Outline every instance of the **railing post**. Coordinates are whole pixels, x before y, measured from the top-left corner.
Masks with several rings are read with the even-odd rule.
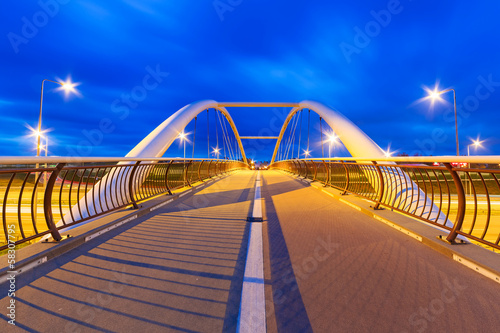
[[[192,187],[192,186],[188,178],[188,171],[190,164],[191,166],[192,161],[189,161],[186,166],[184,172],[184,178],[186,183],[187,181],[188,186],[191,187]]]
[[[328,185],[330,178],[329,168],[327,166],[325,161],[323,159],[322,161],[324,166],[327,173],[327,178],[326,176],[324,187],[326,187]],[[331,161],[328,162],[331,163]]]
[[[458,206],[457,213],[455,221],[453,228],[445,240],[450,243],[454,243],[456,238],[458,235],[457,231],[461,230],[465,216],[466,204],[465,194],[462,182],[458,173],[454,170],[450,163],[444,163],[445,167],[450,173],[453,179],[457,192]]]
[[[51,233],[52,237],[55,241],[60,241],[62,238],[54,222],[52,211],[52,198],[53,188],[59,174],[62,169],[66,163],[58,163],[54,171],[52,171],[51,175],[46,185],[44,197],[44,214],[47,226]],[[37,204],[35,201],[35,205]]]
[[[133,167],[131,172],[129,180],[129,184],[128,189],[129,187],[129,192],[130,200],[133,206],[133,209],[137,209],[139,208],[135,200],[133,190],[133,180],[135,176],[136,171],[141,161],[137,161]]]
[[[304,179],[307,179],[308,177],[308,170],[307,163],[304,159],[305,169],[305,175]]]
[[[347,190],[349,186],[349,171],[344,161],[341,161],[342,164],[345,170],[346,174],[346,184],[344,190],[345,191],[341,194],[343,195],[347,194]]]
[[[210,167],[213,161],[211,159],[208,165],[207,170],[208,178],[212,178],[212,176],[210,174]]]
[[[169,187],[168,182],[168,174],[171,166],[173,162],[173,160],[171,160],[167,167],[165,174],[165,185],[167,190],[170,196],[171,194],[172,196],[172,193]]]
[[[375,210],[381,209],[380,206],[384,193],[384,180],[383,175],[381,171],[379,166],[378,166],[376,161],[372,161],[377,171],[379,178],[379,196],[375,205],[373,208]]]
[[[313,181],[316,181],[317,171],[316,163],[313,161],[311,161],[312,164],[314,168],[314,172]]]
[[[202,164],[203,166],[204,160],[202,160],[199,165],[197,173],[198,173],[198,178],[200,182],[203,182],[202,177],[201,179],[200,171]]]

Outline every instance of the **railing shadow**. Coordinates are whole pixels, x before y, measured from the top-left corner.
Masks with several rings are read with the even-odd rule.
[[[245,220],[236,218],[232,212],[216,214],[216,209],[206,216],[191,216],[190,208],[195,206],[192,197],[178,203],[158,210],[158,215],[140,218],[120,228],[115,229],[45,264],[38,269],[26,273],[18,281],[16,294],[18,326],[29,332],[54,330],[64,332],[89,331],[112,332],[121,331],[158,331],[173,330],[183,332],[216,331],[232,332],[236,331],[247,247],[249,227]],[[247,200],[249,193],[239,190],[229,194],[235,203],[235,192],[240,193],[242,199]],[[44,318],[43,322],[33,322],[30,317]],[[0,303],[5,305],[9,301],[6,296]],[[2,325],[9,319],[2,314]]]

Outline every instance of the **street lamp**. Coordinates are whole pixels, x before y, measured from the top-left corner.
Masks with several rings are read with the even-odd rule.
[[[304,154],[306,158],[307,157],[309,156],[311,152],[308,150],[304,150]]]
[[[334,134],[327,134],[329,146],[328,152],[329,150],[329,159],[331,158],[331,152],[332,144],[335,144],[337,141],[338,137]],[[332,162],[329,160],[328,165],[329,167],[329,177],[332,177],[331,166],[332,166]],[[328,180],[331,181],[331,179]]]
[[[58,84],[61,86],[58,90],[64,91],[66,96],[72,93],[79,94],[75,88],[79,84],[71,82],[69,77],[66,82],[55,81],[47,79],[42,80],[41,87],[41,96],[40,100],[39,119],[36,133],[35,134],[37,137],[37,157],[41,156],[40,155],[40,138],[42,133],[41,129],[42,125],[42,112],[43,98],[44,84],[46,81]],[[37,167],[38,169],[38,164]]]
[[[217,160],[219,158],[220,150],[217,146],[216,148],[214,148],[212,152],[217,156]]]
[[[39,117],[37,129],[33,134],[37,136],[36,146],[37,152],[36,156],[39,157],[40,155],[41,144],[40,142],[42,134],[42,112],[43,100],[44,84],[46,81],[50,82],[55,83],[61,86],[58,90],[61,90],[65,92],[65,96],[67,96],[71,93],[79,94],[75,88],[80,83],[72,83],[70,77],[65,81],[56,81],[47,79],[43,79],[41,85],[41,92],[39,113]],[[36,187],[35,196],[35,207],[34,205],[35,224],[37,223],[38,193],[38,187]],[[48,139],[46,136],[45,156],[47,156],[48,146]],[[44,176],[45,187],[47,182],[46,180],[47,174],[45,171]],[[38,171],[35,174],[35,180],[38,179]],[[39,166],[38,160],[36,164],[36,170]]]
[[[184,149],[184,160],[185,158],[186,148],[186,144],[187,136],[184,132],[183,130],[178,136],[179,140],[180,138],[182,143],[183,141]]]
[[[329,158],[331,158],[331,150],[332,144],[334,144],[338,142],[338,137],[334,134],[330,134],[326,136],[328,136],[329,148]]]
[[[384,153],[385,157],[392,157],[393,152],[390,151],[390,147],[388,147],[386,152],[385,150]]]
[[[456,155],[459,156],[459,146],[457,116],[456,91],[453,88],[449,88],[441,91],[438,90],[437,85],[434,90],[432,90],[425,88],[429,95],[428,98],[432,99],[433,103],[436,100],[442,100],[441,95],[447,92],[453,91],[454,103],[455,126],[456,142]]]
[[[484,142],[477,139],[476,140],[472,140],[472,143],[467,145],[467,156],[470,156],[470,146],[475,146],[473,147],[477,150],[478,147],[482,147],[481,143]],[[468,186],[467,186],[469,194],[470,196],[471,192],[471,184],[469,181],[468,176],[466,179]],[[468,167],[470,168],[470,163],[468,163]]]
[[[45,146],[39,148],[45,150],[45,157],[49,156],[48,155],[48,135],[45,135]],[[44,183],[46,187],[47,181],[47,172],[45,172],[44,175]],[[45,163],[45,168],[47,168],[47,163]],[[40,134],[37,136],[39,137],[42,135]]]
[[[470,146],[474,146],[477,151],[478,146],[479,147],[482,147],[481,143],[484,141],[479,141],[479,139],[475,140],[471,140],[474,142],[468,145],[467,146],[467,156],[470,156]]]

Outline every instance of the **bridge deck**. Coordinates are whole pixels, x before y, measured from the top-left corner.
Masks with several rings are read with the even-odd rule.
[[[267,330],[271,332],[331,332],[496,331],[500,324],[499,285],[469,270],[414,240],[337,201],[278,172],[266,171],[262,173],[262,195],[264,202],[264,260]],[[20,277],[17,282],[16,303],[17,328],[30,331],[55,332],[102,331],[106,332],[165,331],[202,332],[234,331],[236,327],[248,238],[248,225],[246,218],[252,207],[251,203],[256,172],[244,171],[223,179],[190,197],[185,197],[119,229],[114,230]],[[8,297],[0,299],[1,315],[4,320]],[[6,322],[1,321],[0,331],[6,331]]]

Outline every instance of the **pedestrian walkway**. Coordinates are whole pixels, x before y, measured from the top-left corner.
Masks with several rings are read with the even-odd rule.
[[[248,304],[245,308],[266,312],[245,317],[265,318],[267,332],[493,332],[500,326],[500,285],[470,270],[410,237],[307,185],[282,172],[267,170],[260,173],[263,222],[253,221],[262,226],[262,245],[252,249],[252,257],[263,261],[263,265],[251,264],[264,269],[264,280],[250,276],[244,279],[250,224],[247,219],[253,212],[257,171],[241,171],[212,183],[190,196],[186,195],[118,228],[112,230],[20,276],[17,281],[16,300],[16,327],[7,324],[6,309],[9,301],[5,283],[2,288],[0,332],[233,332],[247,323],[238,322],[244,280],[248,283],[264,283],[265,306]],[[263,256],[256,255],[260,246]]]
[[[268,313],[268,331],[289,332],[478,332],[498,331],[500,325],[500,285],[474,272],[415,240],[309,186],[303,184],[280,172],[272,171],[263,173],[262,195],[265,201],[268,235],[270,272],[267,276],[272,282],[272,288],[267,288],[266,301],[274,306],[272,313]]]
[[[255,176],[252,171],[245,171],[220,180],[191,197],[179,199],[175,203],[156,210],[154,216],[140,219],[125,230],[121,229],[110,232],[83,246],[62,256],[40,268],[36,277],[23,276],[18,279],[18,289],[16,293],[16,322],[21,331],[62,332],[209,332],[232,331],[236,329],[245,259],[248,229],[246,220],[250,207]],[[6,323],[5,311],[8,301],[7,296],[0,301],[2,312],[1,333],[13,328]]]

